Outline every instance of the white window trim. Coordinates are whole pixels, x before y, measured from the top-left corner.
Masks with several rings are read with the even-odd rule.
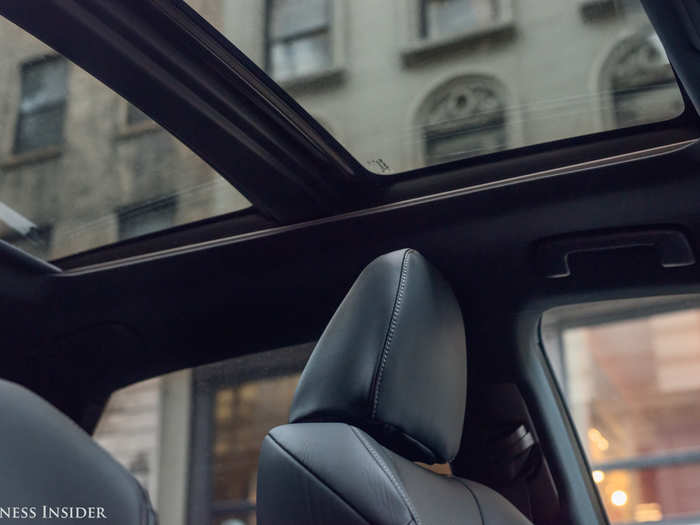
[[[497,34],[506,33],[513,30],[515,26],[515,20],[513,4],[513,0],[496,0],[499,4],[499,18],[484,26],[471,28],[465,31],[445,36],[426,38],[421,36],[421,0],[399,0],[400,7],[398,11],[402,16],[401,25],[404,29],[403,45],[401,51],[403,62],[408,66],[421,57],[430,53],[452,48],[477,39],[491,37]]]
[[[341,80],[346,70],[346,29],[345,25],[347,21],[346,8],[346,2],[342,0],[329,0],[331,9],[331,18],[329,32],[331,47],[331,63],[326,67],[318,70],[311,73],[283,78],[276,78],[273,74],[272,78],[284,88],[293,88],[311,84],[333,80]],[[264,41],[264,47],[267,54],[267,49],[269,36],[265,28]]]

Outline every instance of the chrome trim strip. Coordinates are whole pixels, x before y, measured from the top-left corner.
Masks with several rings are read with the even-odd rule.
[[[241,234],[129,257],[63,271],[56,276],[74,276],[138,263],[218,246],[237,243],[259,238],[272,236],[312,226],[345,220],[366,215],[371,215],[488,190],[582,171],[586,169],[617,164],[617,163],[651,157],[680,150],[700,141],[700,139],[691,139],[675,143],[579,163],[523,175],[503,180],[489,182],[397,202],[298,223]]]

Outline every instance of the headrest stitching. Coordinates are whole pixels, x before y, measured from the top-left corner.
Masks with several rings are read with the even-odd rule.
[[[377,377],[374,395],[373,406],[371,417],[375,420],[377,410],[383,374],[393,338],[398,322],[398,318],[405,290],[407,280],[408,256],[412,250],[407,249],[403,257],[401,266],[399,284],[387,334],[382,350],[380,365]]]

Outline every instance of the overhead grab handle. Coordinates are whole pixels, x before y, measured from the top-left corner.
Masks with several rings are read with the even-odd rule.
[[[559,237],[544,241],[537,246],[537,265],[547,278],[561,278],[570,276],[569,255],[577,253],[603,251],[642,247],[651,247],[655,249],[662,267],[669,268],[688,266],[695,264],[694,253],[685,234],[680,231],[672,229],[646,229],[642,230],[630,230]]]

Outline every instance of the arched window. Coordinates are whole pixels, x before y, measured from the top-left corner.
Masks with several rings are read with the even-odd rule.
[[[418,124],[423,136],[424,150],[424,162],[427,166],[501,150],[507,147],[507,138],[504,90],[499,82],[494,79],[483,76],[466,76],[453,79],[438,87],[429,95],[418,111]]]
[[[601,90],[610,94],[610,106],[603,107],[610,126],[617,128],[665,120],[681,114],[683,107],[683,100],[676,84],[670,64],[658,36],[652,32],[643,32],[619,43],[610,54],[604,65]]]

